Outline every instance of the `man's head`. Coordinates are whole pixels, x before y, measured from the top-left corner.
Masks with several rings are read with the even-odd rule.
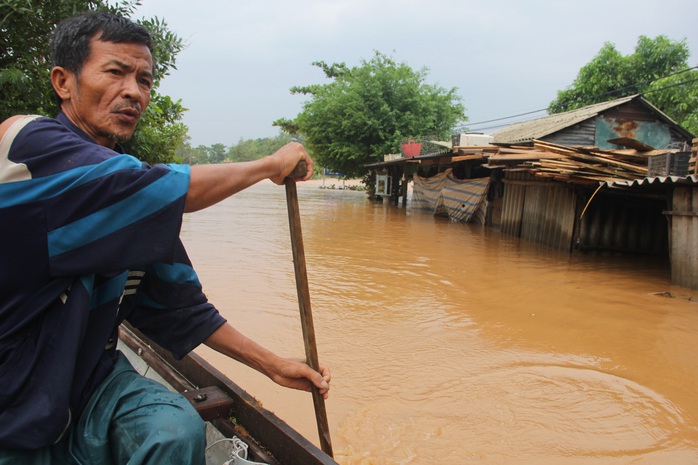
[[[70,18],[61,22],[53,33],[50,46],[52,63],[51,80],[62,110],[68,118],[101,145],[111,147],[130,138],[141,115],[149,103],[154,71],[151,36],[143,27],[127,19],[102,13],[91,13]]]

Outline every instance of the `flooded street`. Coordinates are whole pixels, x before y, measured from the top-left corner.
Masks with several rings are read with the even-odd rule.
[[[342,464],[596,464],[698,464],[698,302],[689,300],[698,293],[671,286],[668,264],[655,259],[588,256],[551,251],[479,226],[458,224],[426,214],[408,214],[396,207],[368,202],[364,193],[321,189],[317,182],[298,185],[305,249],[319,358],[333,370],[332,390],[327,408],[336,460]],[[182,236],[209,298],[237,329],[281,355],[302,357],[304,352],[291,252],[284,188],[265,182],[251,188],[217,206],[185,217]],[[292,426],[318,445],[311,395],[284,389],[250,369],[203,348],[197,351]]]

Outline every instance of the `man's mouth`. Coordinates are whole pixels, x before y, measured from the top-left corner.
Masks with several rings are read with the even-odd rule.
[[[125,106],[127,107],[115,108],[114,113],[118,114],[121,118],[128,122],[135,123],[139,120],[141,115],[141,111],[137,107],[131,106]]]

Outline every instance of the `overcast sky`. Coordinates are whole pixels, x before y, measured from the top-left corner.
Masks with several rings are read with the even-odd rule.
[[[178,56],[177,69],[165,79],[159,91],[181,101],[190,110],[185,114],[192,145],[235,144],[240,140],[274,136],[280,132],[271,122],[282,117],[293,118],[302,110],[303,96],[290,94],[291,86],[326,83],[322,70],[311,65],[314,60],[356,66],[379,51],[416,69],[428,68],[427,82],[449,88],[457,87],[471,124],[546,108],[559,90],[571,85],[581,67],[595,56],[606,41],[613,43],[624,56],[633,52],[640,34],[653,38],[663,34],[676,41],[686,40],[691,52],[689,66],[698,66],[698,1],[694,0],[484,0],[294,0],[144,0],[135,17],[161,17],[188,45]],[[487,133],[498,129],[491,126],[517,121],[509,120],[503,122],[471,125],[471,129]]]

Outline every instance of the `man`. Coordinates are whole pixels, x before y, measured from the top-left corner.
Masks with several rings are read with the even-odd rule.
[[[119,324],[125,319],[180,358],[202,343],[262,372],[280,385],[309,391],[313,384],[327,397],[330,375],[326,366],[318,373],[302,362],[280,358],[234,330],[207,300],[178,235],[183,213],[206,208],[267,177],[280,185],[301,159],[309,166],[303,180],[312,176],[313,164],[301,144],[291,143],[262,160],[235,164],[195,166],[143,164],[130,155],[121,154],[119,144],[130,137],[149,102],[153,78],[152,43],[147,31],[128,20],[104,14],[86,14],[61,22],[51,38],[52,69],[49,76],[61,106],[58,117],[15,116],[0,124],[0,414],[0,463],[77,463],[81,464],[142,463],[203,463],[205,441],[203,423],[188,403],[180,396],[138,375],[115,347]]]

